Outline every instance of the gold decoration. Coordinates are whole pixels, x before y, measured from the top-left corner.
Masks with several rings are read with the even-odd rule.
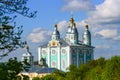
[[[57,24],[56,23],[54,27],[57,28]]]
[[[74,22],[74,18],[70,18],[70,24],[71,22],[73,26],[76,27],[76,23]]]
[[[51,44],[51,46],[57,46],[57,43],[54,41],[52,41]]]
[[[88,24],[84,27],[86,27],[87,30],[88,28]]]
[[[85,21],[86,25],[85,26],[87,30],[89,26],[88,25],[88,21]]]
[[[29,50],[29,47],[27,41],[26,44],[26,49]]]
[[[72,17],[70,20],[71,23],[74,23],[74,19]]]

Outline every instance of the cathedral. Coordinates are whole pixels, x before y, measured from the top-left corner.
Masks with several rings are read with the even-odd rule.
[[[72,64],[76,65],[77,67],[81,65],[79,64],[86,63],[91,60],[93,60],[94,54],[93,56],[94,48],[95,47],[91,46],[91,34],[89,30],[89,26],[87,25],[85,25],[85,30],[82,37],[83,39],[84,40],[79,40],[79,31],[77,29],[76,24],[73,17],[71,17],[69,22],[68,29],[66,32],[66,34],[65,38],[61,38],[60,36],[60,32],[59,32],[57,24],[55,24],[53,33],[52,34],[51,39],[48,43],[38,47],[38,62],[40,65],[40,63],[41,58],[44,58],[48,67],[52,68],[56,68],[62,71],[67,71],[67,68]]]

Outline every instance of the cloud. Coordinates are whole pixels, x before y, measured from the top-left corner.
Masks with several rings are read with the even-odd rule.
[[[36,43],[43,43],[48,42],[51,38],[52,32],[54,32],[46,29],[44,29],[40,27],[38,28],[36,28],[32,30],[32,31],[28,36],[28,38],[31,42]],[[63,34],[64,33],[65,33],[67,29],[68,22],[65,20],[63,20],[59,22],[58,25],[58,29],[62,36]]]
[[[97,23],[103,24],[107,24],[110,23],[108,24],[120,23],[120,8],[119,3],[120,5],[120,0],[106,0],[101,4],[96,6],[96,10],[94,11],[89,12],[89,21],[91,21]]]
[[[99,38],[103,38],[104,39],[116,41],[120,40],[120,35],[118,34],[118,30],[116,29],[104,29],[100,31],[95,33],[94,36],[94,37]]]
[[[44,29],[40,27],[38,28],[36,28],[32,30],[32,31],[28,36],[28,38],[31,42],[36,43],[43,43],[48,41],[52,38],[51,37],[53,30],[52,31],[45,29]],[[68,28],[69,22],[65,20],[61,20],[63,21],[58,22],[57,26],[58,24],[58,30],[60,33],[61,38],[64,38],[66,34]],[[83,22],[76,22],[76,26],[80,35],[79,37],[82,38],[81,36],[82,36],[84,29],[84,27],[83,27],[85,23]]]
[[[91,2],[91,0],[66,0],[67,4],[64,6],[63,6],[62,10],[64,11],[68,10],[66,11],[77,11],[82,10],[83,11],[94,10],[95,8],[95,7]]]
[[[68,22],[65,20],[63,20],[59,22],[58,25],[58,29],[61,34],[64,34],[66,31],[68,27]]]
[[[117,30],[116,30],[104,29],[106,30],[102,30],[96,33],[97,34],[98,34],[105,38],[113,38],[117,36]]]
[[[33,29],[33,31],[29,34],[28,38],[31,42],[38,43],[38,42],[43,43],[47,41],[51,38],[52,31],[46,29],[40,28],[37,28]]]
[[[96,47],[95,50],[95,58],[99,58],[101,56],[106,58],[110,58],[111,56],[118,55],[120,52],[119,48],[120,46],[119,42],[120,40],[120,8],[119,3],[120,5],[120,0],[104,0],[104,2],[98,5],[96,5],[96,10],[92,11],[89,11],[88,14],[88,19],[87,17],[88,23],[91,27],[92,25],[91,29],[93,34],[92,34],[94,38],[93,41],[94,39],[93,43],[96,45],[92,45]]]
[[[120,5],[120,0],[104,0],[104,2],[98,5],[96,5],[96,10],[92,11],[89,11],[88,14],[88,19],[87,17],[88,23],[91,24],[89,25],[94,27],[91,27],[92,32],[95,38],[99,38],[99,43],[101,39],[103,40],[104,38],[104,40],[108,39],[106,40],[110,41],[112,40],[114,42],[120,40],[120,32],[119,34],[120,30],[120,8],[119,3]],[[110,42],[109,44],[111,44]]]

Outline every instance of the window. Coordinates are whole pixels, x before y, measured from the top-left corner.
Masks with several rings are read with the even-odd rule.
[[[56,50],[52,50],[52,54],[55,55],[56,54]]]
[[[66,54],[66,50],[64,49],[62,49],[62,53],[65,54]]]
[[[42,50],[43,55],[45,55],[46,54],[46,50]]]
[[[66,67],[66,61],[64,60],[62,60],[62,68],[65,69]]]
[[[56,68],[56,62],[54,61],[52,61],[52,67]]]

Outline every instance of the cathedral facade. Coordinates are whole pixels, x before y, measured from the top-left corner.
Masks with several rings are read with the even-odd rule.
[[[38,47],[38,63],[40,63],[41,58],[44,58],[46,61],[47,66],[51,68],[56,68],[63,71],[67,71],[66,69],[72,64],[76,65],[77,67],[81,65],[79,64],[86,63],[91,60],[93,60],[94,54],[93,56],[94,48],[95,47],[91,46],[91,34],[89,30],[88,25],[85,26],[85,33],[84,31],[82,38],[83,36],[83,40],[80,41],[79,38],[79,32],[76,27],[76,22],[75,24],[74,18],[70,18],[70,19],[67,32],[66,33],[66,37],[64,38],[60,38],[60,34],[58,29],[57,28],[57,23],[54,27],[54,30],[52,34],[51,39],[48,43]]]

